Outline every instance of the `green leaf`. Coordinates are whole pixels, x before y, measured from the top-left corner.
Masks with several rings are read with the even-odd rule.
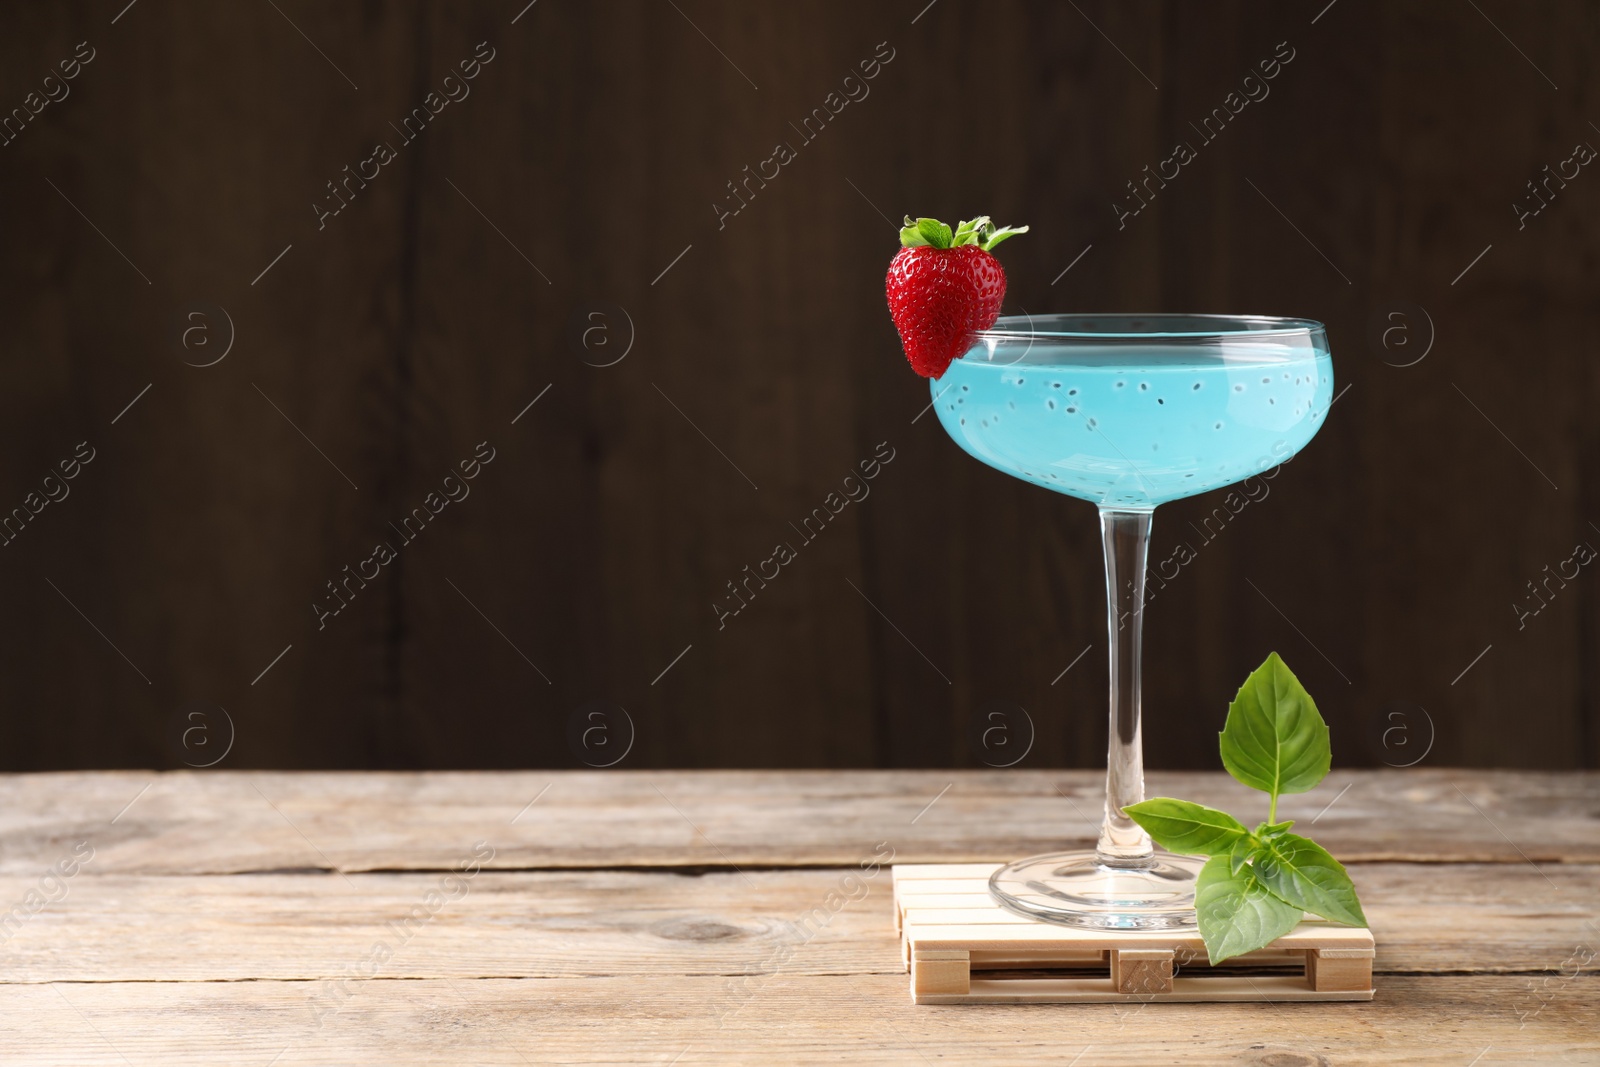
[[[1308,839],[1295,834],[1284,833],[1264,840],[1252,856],[1256,879],[1269,890],[1288,903],[1331,920],[1355,926],[1367,926],[1354,886],[1345,869],[1325,849]]]
[[[902,247],[916,247],[925,246],[929,243],[922,235],[918,223],[909,216],[905,216],[903,227],[900,231],[900,238]]]
[[[951,228],[940,220],[928,218],[918,218],[917,227],[925,242],[933,247],[943,249],[951,247],[953,236]]]
[[[1250,837],[1247,828],[1230,814],[1195,803],[1167,798],[1154,798],[1122,808],[1124,812],[1146,831],[1163,848],[1176,853],[1211,856],[1227,856],[1238,841]]]
[[[997,229],[989,229],[980,242],[980,247],[987,251],[991,251],[1000,243],[1015,235],[1028,232],[1029,226],[1005,227]]]
[[[1221,757],[1228,772],[1241,783],[1271,794],[1274,813],[1279,794],[1305,792],[1320,782],[1330,769],[1331,755],[1327,726],[1307,691],[1275,652],[1247,678],[1231,705],[1220,739]]]
[[[988,216],[981,216],[969,221],[962,221],[955,231],[952,247],[978,243],[982,232],[985,227],[992,228],[992,222]]]
[[[1263,838],[1280,836],[1293,826],[1295,819],[1279,823],[1271,823],[1263,822],[1253,831],[1257,836]]]
[[[1230,872],[1236,876],[1247,863],[1259,844],[1254,835],[1248,835],[1235,841],[1229,856]]]
[[[939,219],[925,218],[913,219],[906,215],[900,234],[902,247],[928,246],[943,249],[967,245],[975,245],[987,251],[1009,237],[1027,231],[1028,227],[1008,227],[997,229],[989,216],[979,216],[970,220],[962,220],[954,231]]]
[[[1206,946],[1210,964],[1215,965],[1224,960],[1262,948],[1295,928],[1304,916],[1302,910],[1277,897],[1256,880],[1248,865],[1237,873],[1231,872],[1228,858],[1217,857],[1208,861],[1200,872],[1196,885],[1196,907],[1199,930]]]

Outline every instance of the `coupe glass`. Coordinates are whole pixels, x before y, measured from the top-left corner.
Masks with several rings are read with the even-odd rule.
[[[990,877],[990,892],[1001,905],[1029,917],[1073,925],[1126,929],[1192,927],[1195,879],[1203,860],[1157,851],[1146,833],[1122,811],[1143,799],[1140,666],[1147,542],[1156,505],[1228,485],[1276,467],[1299,451],[1318,430],[1332,401],[1333,372],[1323,325],[1304,319],[1206,315],[1095,315],[1007,316],[977,336],[971,349],[931,385],[936,413],[947,432],[968,454],[1014,477],[1093,503],[1099,508],[1107,584],[1110,685],[1110,722],[1105,813],[1097,848],[1031,857],[1009,863]]]

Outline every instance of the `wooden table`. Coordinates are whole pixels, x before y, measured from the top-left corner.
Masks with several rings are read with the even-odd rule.
[[[1158,1064],[1499,1064],[1600,1063],[1600,775],[1417,770],[1335,773],[1313,794],[1285,799],[1282,817],[1297,818],[1351,867],[1377,935],[1377,999],[1367,1004],[913,1007],[891,922],[889,876],[881,862],[990,861],[1092,840],[1103,776],[1094,772],[977,772],[73,773],[0,777],[0,910],[0,1005],[0,1064],[626,1063],[631,1064],[855,1063]],[[1255,797],[1219,774],[1150,774],[1150,789],[1251,813]]]

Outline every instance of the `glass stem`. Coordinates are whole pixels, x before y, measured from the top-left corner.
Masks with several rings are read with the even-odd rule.
[[[1101,508],[1100,515],[1107,584],[1110,685],[1110,712],[1105,817],[1097,848],[1099,860],[1110,867],[1146,867],[1155,853],[1150,837],[1121,809],[1144,800],[1141,724],[1141,651],[1147,547],[1152,512]]]

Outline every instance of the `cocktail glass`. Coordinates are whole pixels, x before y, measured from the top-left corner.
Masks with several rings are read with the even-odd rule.
[[[1031,857],[1004,865],[990,878],[991,895],[1006,908],[1031,917],[1070,925],[1130,929],[1194,926],[1194,883],[1203,860],[1160,852],[1122,808],[1144,799],[1140,696],[1141,648],[1147,544],[1155,506],[1240,481],[1285,463],[1316,434],[1332,402],[1332,367],[1324,327],[1311,320],[1217,315],[1093,315],[1008,316],[977,336],[969,351],[931,384],[934,408],[947,433],[969,454],[1009,475],[1098,505],[1106,570],[1110,675],[1110,723],[1104,819],[1096,848]]]

